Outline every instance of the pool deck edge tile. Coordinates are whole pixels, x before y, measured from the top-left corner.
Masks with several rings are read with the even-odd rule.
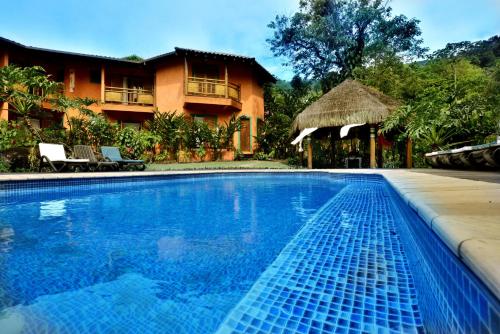
[[[410,171],[394,173],[385,171],[379,171],[400,195],[432,229],[440,238],[467,266],[493,293],[500,300],[500,185],[485,182],[433,175],[421,174],[414,178]]]
[[[69,174],[0,174],[0,182],[16,181],[51,180],[95,178],[133,177],[201,174],[242,173],[254,172],[259,173],[324,173],[375,174],[382,175],[408,205],[414,209],[417,213],[435,232],[441,239],[490,289],[500,300],[500,184],[438,175],[412,172],[412,170],[356,169],[321,170],[285,170],[239,169],[237,170],[200,170],[196,171],[138,172],[73,173]]]

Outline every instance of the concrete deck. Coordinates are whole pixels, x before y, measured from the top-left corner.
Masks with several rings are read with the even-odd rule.
[[[378,174],[384,176],[400,195],[407,204],[412,207],[427,224],[460,259],[483,281],[500,300],[500,173],[461,172],[422,170],[347,170],[220,170],[153,172],[117,172],[95,173],[61,174],[0,174],[0,181],[81,178],[165,175],[248,172],[317,172],[340,173]]]

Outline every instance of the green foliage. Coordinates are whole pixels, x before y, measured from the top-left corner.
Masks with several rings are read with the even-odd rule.
[[[384,124],[383,131],[386,132],[397,129],[402,130],[404,134],[416,140],[422,139],[434,147],[440,147],[447,143],[467,141],[479,142],[485,137],[495,132],[498,122],[499,106],[491,103],[496,99],[490,90],[494,80],[482,69],[465,60],[440,60],[430,62],[426,65],[415,68],[415,75],[419,84],[415,91],[415,97],[407,99],[406,104],[388,118]]]
[[[299,167],[301,166],[301,162],[299,157],[297,156],[290,156],[287,160],[287,164],[290,166],[295,167]]]
[[[279,81],[276,85],[268,85],[264,89],[265,119],[255,138],[260,150],[267,154],[272,154],[274,158],[286,158],[291,152],[291,139],[290,128],[294,119],[304,108],[315,100],[320,96],[319,90],[310,82],[301,80],[297,75],[288,86]]]
[[[68,136],[67,135],[67,131],[60,125],[55,125],[48,128],[44,128],[40,130],[40,135],[44,142],[53,143],[58,143],[62,144],[67,143]]]
[[[128,56],[122,57],[122,59],[132,61],[139,62],[143,62],[144,60],[145,59],[135,54],[133,54]]]
[[[397,99],[405,101],[415,98],[417,92],[422,84],[422,80],[417,76],[415,68],[419,65],[411,64],[405,64],[399,56],[390,53],[386,53],[376,57],[370,64],[370,66],[358,67],[353,72],[353,77],[368,86],[375,87],[382,92]]]
[[[278,16],[268,26],[274,30],[274,37],[268,40],[275,56],[284,57],[288,59],[287,65],[292,65],[296,73],[321,80],[324,92],[328,91],[333,85],[350,76],[353,70],[368,60],[386,52],[401,53],[407,56],[421,56],[426,50],[421,47],[422,41],[419,37],[421,33],[416,19],[409,19],[403,15],[394,16],[390,7],[386,6],[386,2],[379,0],[301,0],[299,11],[290,17],[284,16]]]
[[[32,125],[30,118],[33,115],[43,111],[44,103],[48,103],[54,110],[65,113],[70,109],[77,109],[83,111],[88,111],[87,107],[96,101],[88,98],[77,98],[73,99],[68,97],[63,94],[63,84],[52,80],[42,67],[37,66],[31,67],[18,67],[14,65],[10,65],[0,68],[0,101],[4,101],[8,103],[10,110],[16,113],[20,116],[33,137],[38,141],[47,140],[39,133],[41,132]],[[54,133],[48,133],[49,138]]]
[[[236,161],[240,161],[244,159],[244,155],[242,151],[240,149],[236,149],[234,153],[234,160]]]
[[[268,154],[265,153],[261,151],[254,154],[254,159],[263,161],[270,160],[271,160],[271,159]]]
[[[497,35],[490,38],[491,39],[474,42],[465,41],[456,43],[449,43],[442,49],[435,51],[431,56],[432,59],[441,59],[464,58],[468,60],[473,64],[482,67],[494,67],[500,58],[500,36]]]
[[[159,143],[172,155],[176,155],[175,154],[179,148],[182,137],[182,131],[178,130],[185,127],[186,119],[184,115],[177,114],[174,110],[174,112],[155,112],[154,118],[146,123],[145,126],[148,130],[157,135],[160,139]]]
[[[120,146],[120,149],[123,155],[130,158],[137,159],[142,155],[146,148],[147,142],[141,134],[141,132],[129,127],[125,127],[117,133],[116,143]]]
[[[0,152],[13,148],[18,147],[29,147],[34,145],[34,140],[31,135],[29,131],[23,123],[15,122],[9,122],[2,120],[0,122]]]
[[[96,148],[100,146],[112,145],[114,144],[116,135],[118,131],[118,126],[105,119],[101,114],[92,113],[82,117],[72,117],[69,121],[70,127],[68,144],[72,146],[78,144],[90,145]]]

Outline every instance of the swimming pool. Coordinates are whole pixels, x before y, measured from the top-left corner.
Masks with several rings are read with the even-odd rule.
[[[434,274],[449,268],[432,268],[436,265],[429,255],[436,243],[416,249],[429,231],[408,208],[402,205],[383,178],[376,176],[270,173],[210,175],[130,178],[60,180],[3,184],[0,195],[0,330],[23,333],[256,333],[377,332],[425,332],[425,326],[432,332],[472,328],[494,328],[499,304],[470,273],[458,263],[449,260],[447,266],[455,265],[455,273],[461,272],[460,283],[468,286],[467,293],[482,297],[483,304],[472,307],[463,315],[453,309],[465,306],[464,298],[455,307],[453,299],[462,292],[456,291],[439,299],[439,308],[430,306],[445,281],[451,279]],[[450,256],[443,247],[441,256]]]

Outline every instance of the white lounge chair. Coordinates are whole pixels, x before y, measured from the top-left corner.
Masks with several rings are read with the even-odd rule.
[[[67,166],[79,167],[83,169],[87,169],[89,161],[88,159],[68,159],[65,153],[64,146],[59,144],[39,143],[40,158],[40,162],[39,171],[40,173],[44,164],[48,164],[55,172],[60,172],[64,170]]]

